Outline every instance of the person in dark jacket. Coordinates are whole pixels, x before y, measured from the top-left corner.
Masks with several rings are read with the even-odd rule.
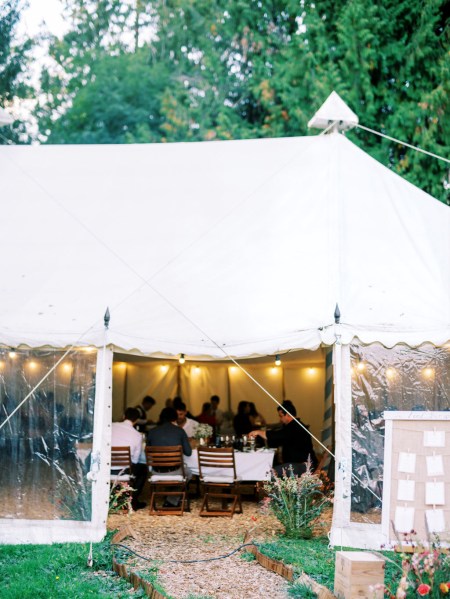
[[[275,466],[275,470],[278,476],[282,476],[284,471],[289,475],[291,466],[294,475],[302,475],[307,469],[306,463],[310,458],[312,471],[316,468],[318,462],[314,452],[311,435],[295,421],[296,413],[296,409],[290,400],[285,400],[281,406],[277,408],[280,421],[282,425],[281,429],[267,430],[254,430],[249,433],[249,437],[254,437],[259,436],[267,440],[269,447],[281,447],[282,451],[282,464]],[[302,423],[307,429],[307,426]]]
[[[177,412],[176,408],[166,407],[161,412],[158,426],[150,430],[147,435],[147,445],[154,446],[172,446],[181,445],[183,449],[183,454],[189,456],[193,453],[186,433],[181,427],[177,426]]]
[[[189,456],[193,453],[186,433],[182,428],[177,425],[177,410],[172,407],[166,407],[161,412],[158,426],[147,433],[147,445],[161,447],[182,445],[183,455]],[[175,507],[179,506],[181,500],[180,496],[168,495],[164,503],[164,507]],[[191,472],[185,465],[184,470],[188,481],[192,476]],[[181,468],[170,472],[171,476],[179,474],[182,474]]]

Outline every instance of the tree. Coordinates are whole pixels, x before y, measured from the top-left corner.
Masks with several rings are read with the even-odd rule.
[[[307,135],[307,122],[334,88],[358,115],[362,124],[446,156],[450,145],[449,118],[449,0],[393,0],[374,3],[369,0],[233,0],[135,0],[134,4],[121,0],[65,0],[73,19],[73,29],[61,40],[54,40],[51,51],[61,70],[56,74],[44,74],[43,88],[48,97],[40,112],[42,129],[52,142],[102,140],[106,143],[138,140],[179,141]],[[349,136],[377,159],[442,200],[447,198],[442,182],[447,174],[446,164],[356,128]],[[145,44],[143,33],[151,22],[154,34]],[[127,89],[135,89],[135,97],[130,99]],[[151,102],[141,90],[153,93]]]
[[[31,90],[26,79],[26,70],[32,45],[32,41],[28,39],[21,43],[16,40],[16,27],[20,18],[22,7],[19,0],[8,0],[0,5],[0,107],[11,106],[16,98],[26,98],[30,96]],[[6,144],[8,140],[17,143],[23,143],[27,139],[24,124],[15,121],[5,136],[0,136],[0,144]]]

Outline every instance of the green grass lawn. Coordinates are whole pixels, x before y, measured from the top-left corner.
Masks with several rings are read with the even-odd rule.
[[[318,583],[332,590],[334,585],[335,557],[335,552],[341,548],[337,547],[329,550],[327,537],[320,537],[307,540],[293,539],[278,537],[276,540],[264,543],[259,546],[260,551],[268,556],[293,566],[295,574],[299,575],[304,572]],[[399,581],[400,575],[401,556],[392,552],[378,552],[386,557],[385,583],[390,586]],[[353,549],[342,548],[351,551]]]
[[[108,539],[101,543],[94,544],[93,549],[94,564],[92,568],[86,567],[90,545],[84,544],[24,545],[16,546],[0,546],[0,559],[1,585],[0,596],[4,599],[60,599],[64,598],[79,599],[98,597],[115,599],[129,597],[130,584],[114,574],[111,568],[112,562]],[[140,590],[133,593],[133,598],[145,597],[144,591]]]

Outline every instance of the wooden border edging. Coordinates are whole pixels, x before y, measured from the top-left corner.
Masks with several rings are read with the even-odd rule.
[[[165,599],[168,597],[160,593],[152,584],[152,583],[141,578],[137,573],[132,571],[128,571],[127,567],[123,564],[119,562],[113,557],[113,571],[120,576],[130,582],[135,590],[142,588],[150,599]]]
[[[286,566],[283,562],[269,557],[260,552],[258,548],[255,545],[247,549],[254,555],[259,564],[268,570],[280,575],[292,583],[295,575],[292,566]],[[318,599],[336,599],[334,594],[324,586],[316,582],[305,573],[302,573],[300,577],[296,580],[310,587],[317,595]],[[244,539],[244,543],[248,543],[252,540],[247,532]]]

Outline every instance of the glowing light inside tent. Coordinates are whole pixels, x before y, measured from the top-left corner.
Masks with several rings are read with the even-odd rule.
[[[275,362],[275,366],[279,367],[281,364],[281,360],[279,355],[276,355]]]
[[[62,364],[62,370],[67,373],[69,373],[72,369],[72,365],[70,363],[66,362]]]
[[[392,367],[388,367],[385,372],[386,378],[389,380],[393,380],[396,378],[397,374],[397,373],[396,369]]]
[[[432,368],[430,367],[426,367],[422,372],[424,378],[429,380],[434,378],[435,374],[435,370]]]
[[[36,370],[38,365],[37,364],[35,361],[29,361],[27,364],[28,368],[31,370]]]
[[[182,364],[186,363],[185,362],[185,358],[184,354],[181,354],[179,359],[179,363]]]
[[[314,367],[309,367],[307,371],[310,376],[315,376],[316,372],[316,368]]]
[[[11,359],[15,359],[17,355],[17,353],[13,350],[9,352],[9,356]]]
[[[230,366],[229,369],[230,372],[233,373],[237,371],[237,367],[235,366]]]
[[[169,367],[168,365],[162,365],[160,366],[160,370],[162,373],[166,373],[168,371]]]
[[[93,353],[95,351],[95,347],[89,346],[85,346],[80,348],[83,352],[88,353]]]
[[[363,372],[365,370],[366,366],[367,365],[363,362],[361,361],[359,362],[358,362],[356,367],[359,372]]]

